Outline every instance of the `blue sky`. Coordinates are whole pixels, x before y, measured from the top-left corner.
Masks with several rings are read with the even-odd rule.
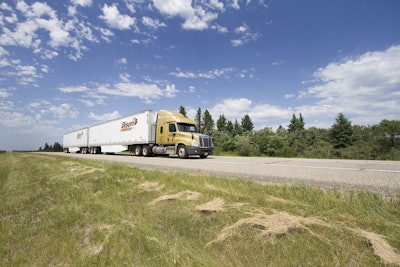
[[[192,119],[198,108],[209,110],[215,122],[221,114],[233,121],[248,114],[257,128],[287,126],[293,114],[302,113],[307,127],[329,128],[333,124],[338,113],[342,111],[353,124],[368,125],[379,123],[383,119],[400,120],[400,0],[335,1],[325,0],[227,0],[151,0],[95,1],[91,0],[49,1],[8,0],[0,3],[0,149],[37,149],[45,143],[62,142],[63,133],[88,125],[147,109],[158,110],[162,109],[177,110],[182,104]]]

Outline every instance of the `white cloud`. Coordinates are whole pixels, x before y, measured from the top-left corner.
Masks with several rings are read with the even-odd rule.
[[[213,12],[207,11],[202,7],[196,3],[192,7],[192,1],[182,0],[153,0],[153,4],[159,12],[168,16],[173,17],[178,16],[184,19],[184,23],[182,25],[182,29],[193,30],[203,30],[209,28],[209,23],[217,18],[218,14]],[[216,1],[212,1],[218,5]]]
[[[23,85],[31,84],[33,86],[37,86],[36,83],[37,79],[42,77],[42,73],[47,71],[45,65],[41,65],[39,68],[35,65],[23,65],[20,60],[16,60],[5,58],[0,58],[0,68],[2,68],[1,75],[9,80],[16,78],[16,83]]]
[[[256,41],[260,36],[260,34],[256,32],[253,32],[244,22],[242,25],[235,28],[234,31],[238,36],[239,34],[239,38],[231,40],[231,43],[232,47],[238,47],[243,45],[247,43],[252,41]]]
[[[13,102],[11,101],[4,101],[0,100],[0,111],[7,111],[14,110],[15,108],[15,106]]]
[[[299,93],[301,98],[314,98],[317,100],[314,105],[304,106],[302,108],[313,114],[328,114],[332,115],[342,112],[349,117],[353,118],[353,122],[365,125],[376,123],[383,119],[399,119],[400,109],[400,60],[400,46],[393,46],[384,51],[376,51],[366,53],[353,59],[348,59],[339,63],[332,63],[323,68],[318,69],[314,74],[316,85],[310,87],[306,90]]]
[[[102,9],[103,14],[99,17],[104,20],[111,28],[113,28],[121,30],[126,30],[131,28],[135,23],[135,18],[130,17],[129,15],[125,15],[121,14],[120,13],[116,5],[116,4],[109,6],[105,3]]]
[[[59,119],[62,119],[67,117],[71,118],[75,118],[78,114],[78,111],[74,110],[71,105],[67,104],[68,103],[64,103],[62,104],[57,106],[53,105],[48,106],[48,107],[47,111],[43,112],[46,114],[48,113],[55,117]]]
[[[142,18],[142,23],[146,26],[152,29],[154,29],[156,30],[161,27],[166,27],[166,24],[162,22],[158,21],[160,20],[150,18],[150,17],[145,16],[143,17]]]
[[[186,92],[191,93],[195,93],[196,91],[196,90],[195,86],[189,86],[188,91]]]
[[[35,2],[30,6],[23,1],[18,1],[15,6],[15,10],[8,6],[13,15],[19,11],[21,15],[16,19],[7,19],[8,23],[5,27],[2,27],[2,33],[0,36],[0,46],[20,46],[28,49],[32,49],[33,53],[44,59],[51,59],[59,55],[60,49],[66,49],[65,53],[71,60],[79,60],[82,56],[82,51],[87,50],[87,48],[84,44],[85,41],[94,42],[99,42],[91,30],[95,28],[91,24],[77,18],[76,7],[69,7],[68,10],[69,19],[60,19],[55,10],[46,3]],[[82,5],[88,5],[91,1],[81,1],[74,1]]]
[[[111,37],[115,35],[114,34],[111,30],[104,28],[100,28],[101,36],[102,39],[109,43],[111,42]]]
[[[134,4],[143,2],[140,0],[124,0],[125,4],[127,8],[132,14],[136,13],[135,5]]]
[[[227,33],[228,31],[227,27],[221,26],[217,24],[214,25],[213,24],[210,28],[214,30],[216,30],[221,33]]]
[[[133,44],[140,44],[140,40],[136,39],[132,39],[131,42]]]
[[[0,97],[6,98],[10,96],[9,92],[5,89],[0,89]]]
[[[217,118],[221,115],[224,114],[225,117],[233,122],[237,119],[240,124],[241,119],[247,114],[248,114],[257,128],[270,127],[277,128],[279,125],[289,121],[293,112],[292,108],[287,109],[274,105],[264,104],[260,103],[256,103],[248,98],[227,98],[216,104],[209,110],[213,117]]]
[[[93,120],[100,121],[107,121],[115,119],[121,117],[121,116],[118,111],[115,111],[111,113],[100,114],[102,115],[97,115],[92,112],[89,113],[88,118]]]
[[[92,88],[85,85],[60,87],[57,89],[61,92],[66,93],[83,93],[82,97],[88,100],[79,100],[87,106],[94,106],[94,103],[99,104],[104,104],[104,99],[106,99],[108,95],[119,97],[136,97],[143,100],[146,104],[162,97],[174,98],[179,91],[174,84],[169,84],[165,86],[165,89],[161,89],[159,85],[165,83],[165,81],[154,81],[148,80],[148,83],[139,83],[130,81],[131,75],[127,73],[123,73],[119,75],[119,82],[112,84],[101,84],[93,83]],[[93,101],[89,100],[93,98]]]
[[[84,105],[88,107],[92,107],[96,105],[90,100],[78,99],[78,100],[84,104]]]
[[[86,86],[68,86],[66,87],[62,87],[58,88],[58,90],[64,93],[68,93],[81,92],[85,92],[89,90],[90,89]]]
[[[33,114],[36,119],[41,122],[45,121],[49,121],[51,119],[56,119],[60,121],[65,118],[75,118],[79,112],[73,108],[70,104],[64,103],[57,105],[52,104],[47,101],[42,101],[38,102],[32,102],[27,105],[26,109],[32,114]]]
[[[116,94],[122,96],[129,96],[138,97],[142,99],[155,99],[160,98],[158,97],[162,95],[162,90],[155,84],[136,83],[130,82],[122,82],[115,84],[115,89],[113,90],[104,91],[114,95]]]
[[[223,114],[228,118],[232,119],[240,117],[251,111],[252,101],[246,98],[226,98],[228,99],[224,99],[221,103],[216,104],[211,110],[213,114],[217,114],[221,115]]]
[[[214,69],[204,72],[197,72],[197,73],[190,71],[183,71],[179,69],[181,68],[177,68],[177,70],[178,71],[169,73],[171,75],[180,78],[194,78],[215,79],[221,77],[228,78],[230,74],[234,71],[234,68],[228,68]]]
[[[32,125],[34,125],[35,121],[31,116],[27,116],[21,112],[13,111],[4,111],[0,110],[0,124],[1,124],[7,127],[24,127]]]
[[[284,97],[285,98],[287,99],[292,98],[296,95],[293,94],[285,94]]]
[[[172,85],[167,85],[165,90],[164,91],[164,96],[170,98],[174,98],[179,91],[179,90],[176,89],[174,84],[170,84]]]
[[[127,59],[124,57],[123,57],[117,60],[118,65],[119,64],[123,64],[123,65],[127,64]]]
[[[217,0],[209,0],[209,6],[214,7],[212,8],[218,9],[222,11],[224,10],[224,3]]]
[[[231,6],[235,9],[240,9],[239,3],[238,5],[239,0],[232,0]]]
[[[71,0],[72,3],[76,5],[81,5],[79,6],[86,7],[84,6],[90,7],[92,4],[92,0]]]

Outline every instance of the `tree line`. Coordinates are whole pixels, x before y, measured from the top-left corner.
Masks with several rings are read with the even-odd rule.
[[[196,113],[195,119],[199,132],[212,136],[216,154],[225,155],[254,156],[291,157],[324,158],[357,159],[400,160],[400,121],[383,119],[380,123],[371,126],[353,125],[349,119],[342,113],[337,114],[334,124],[328,129],[313,127],[305,128],[305,121],[302,114],[292,116],[286,128],[281,126],[275,131],[268,127],[260,130],[255,130],[250,116],[246,114],[241,120],[230,121],[222,114],[215,122],[208,110],[203,111],[199,108]],[[186,109],[182,105],[178,111],[186,116]]]
[[[52,146],[50,143],[50,145],[46,142],[43,148],[41,147],[37,150],[40,152],[63,152],[63,146],[57,142],[55,142]]]

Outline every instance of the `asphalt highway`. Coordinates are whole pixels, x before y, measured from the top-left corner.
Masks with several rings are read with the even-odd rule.
[[[306,159],[290,158],[246,157],[232,157],[210,156],[206,159],[192,158],[183,160],[176,157],[138,157],[127,155],[110,155],[72,154],[56,153],[59,155],[89,159],[111,161],[123,163],[140,168],[151,169],[155,169],[165,171],[178,171],[199,174],[203,174],[234,178],[250,179],[256,182],[278,184],[301,184],[315,186],[330,189],[352,191],[365,190],[377,192],[387,197],[399,197],[400,193],[400,161],[341,160]]]

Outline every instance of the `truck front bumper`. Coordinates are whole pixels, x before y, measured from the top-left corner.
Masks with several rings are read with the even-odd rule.
[[[213,153],[213,148],[203,148],[191,146],[188,146],[187,149],[188,155],[194,155],[207,156]]]

